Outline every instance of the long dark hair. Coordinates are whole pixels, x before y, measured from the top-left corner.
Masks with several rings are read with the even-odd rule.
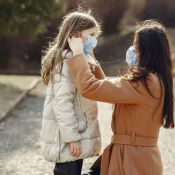
[[[130,73],[132,74],[132,81],[141,80],[142,80],[145,86],[149,93],[153,96],[151,93],[147,84],[147,76],[148,76],[150,72],[156,73],[158,75],[161,87],[162,90],[163,88],[165,93],[164,96],[164,103],[163,114],[164,128],[174,128],[173,109],[174,111],[173,103],[174,99],[173,94],[173,84],[172,69],[172,65],[170,47],[168,36],[167,32],[164,26],[160,23],[154,20],[146,20],[138,25],[136,29],[134,43],[139,53],[139,63],[138,67],[139,71],[137,71],[133,68],[130,69]]]

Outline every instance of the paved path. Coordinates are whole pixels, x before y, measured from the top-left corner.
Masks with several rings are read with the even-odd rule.
[[[40,153],[39,138],[39,134],[41,126],[41,120],[45,91],[42,85],[40,83],[31,93],[13,112],[6,121],[0,124],[0,175],[52,175],[53,164],[45,161]],[[162,158],[164,163],[164,175],[175,175],[175,130],[168,130],[162,129],[160,135],[159,146],[162,154]],[[103,103],[99,103],[100,112],[99,117],[103,140],[103,148],[110,142],[111,132],[110,128],[111,112],[111,106],[107,104]],[[87,159],[84,164],[83,169],[84,170],[88,168],[94,160],[95,158],[91,159]]]

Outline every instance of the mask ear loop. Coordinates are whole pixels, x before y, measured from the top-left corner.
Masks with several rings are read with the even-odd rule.
[[[133,46],[134,50],[135,54],[136,52],[137,58],[135,62],[133,67],[138,67],[139,61],[139,54],[137,50],[135,43]]]
[[[138,67],[139,63],[139,57],[137,52],[136,51],[137,57],[137,58],[134,65],[136,66],[134,67]]]
[[[82,33],[81,33],[87,40],[89,37],[85,35]]]

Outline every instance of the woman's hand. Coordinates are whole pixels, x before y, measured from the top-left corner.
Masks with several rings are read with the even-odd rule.
[[[68,42],[69,46],[73,53],[73,56],[80,54],[83,54],[83,42],[81,38],[77,38],[73,37],[72,38],[68,38]]]
[[[80,141],[75,141],[77,142],[73,142],[69,143],[70,153],[71,155],[75,157],[79,157],[81,155],[82,151],[81,145]]]

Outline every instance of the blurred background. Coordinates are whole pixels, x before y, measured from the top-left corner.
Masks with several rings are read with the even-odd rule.
[[[42,112],[45,96],[46,88],[42,83],[40,77],[40,68],[42,51],[48,44],[58,33],[58,27],[64,15],[78,8],[86,10],[90,9],[95,17],[101,25],[103,33],[98,40],[98,45],[94,52],[96,57],[99,61],[107,76],[115,76],[120,74],[126,69],[125,54],[128,47],[132,44],[135,25],[140,21],[147,19],[156,19],[164,24],[167,28],[170,38],[173,64],[175,60],[175,0],[0,0],[0,175],[51,175],[54,164],[45,161],[40,151],[39,135],[41,127],[42,117]],[[175,175],[175,133],[174,129],[170,130],[161,129],[159,143],[159,145],[164,165],[164,175]],[[102,134],[103,148],[110,142],[111,134],[110,124],[111,120],[111,107],[105,103],[98,103],[99,111],[99,121]],[[96,158],[86,160],[83,166],[83,170],[87,170]]]
[[[116,67],[118,63],[123,64],[126,49],[132,43],[132,34],[133,28],[138,21],[148,19],[156,19],[163,23],[168,29],[173,43],[175,40],[175,0],[112,0],[108,1],[104,0],[32,0],[1,0],[0,5],[0,73],[13,74],[39,74],[40,70],[41,55],[41,51],[53,37],[55,37],[58,31],[58,27],[64,15],[68,12],[81,6],[84,9],[91,9],[94,15],[102,25],[103,35],[99,39],[99,43],[95,53],[100,62],[105,65],[105,72],[109,75],[115,75],[117,71]]]

